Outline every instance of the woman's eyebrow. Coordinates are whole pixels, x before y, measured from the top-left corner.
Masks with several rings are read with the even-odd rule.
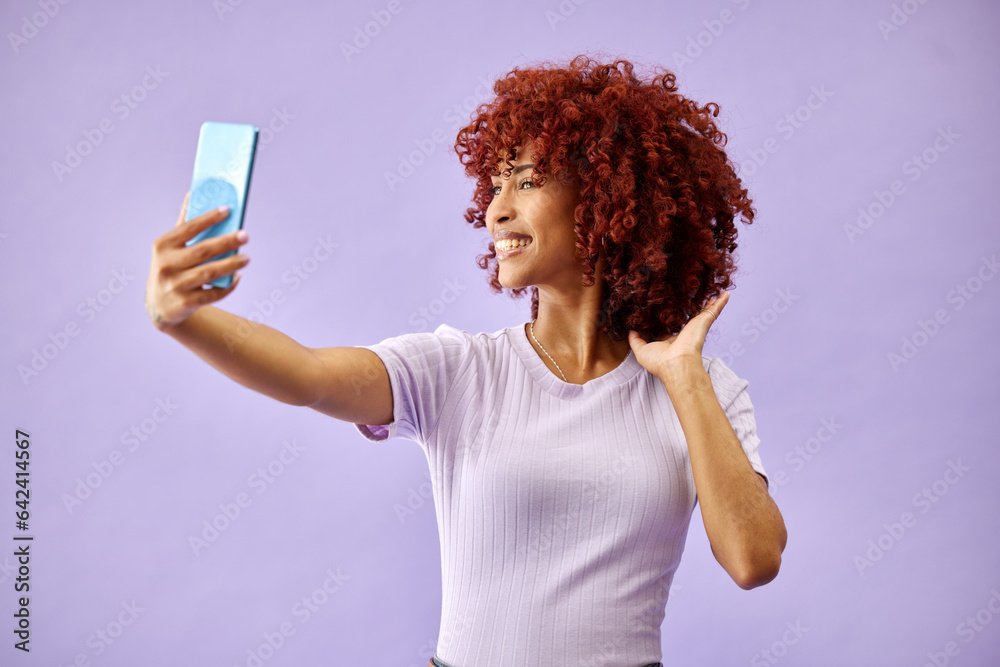
[[[513,168],[512,174],[517,174],[527,169],[533,168],[536,165],[532,164],[523,164]],[[490,177],[499,177],[500,173],[497,171],[490,173]]]

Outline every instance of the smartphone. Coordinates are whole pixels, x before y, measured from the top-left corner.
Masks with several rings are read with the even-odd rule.
[[[242,229],[258,138],[259,128],[253,125],[209,121],[202,124],[196,152],[194,168],[185,220],[188,221],[222,205],[229,206],[229,213],[226,218],[187,241],[186,245],[190,246],[203,240]],[[226,288],[232,284],[233,274],[228,274],[209,283],[215,287]],[[224,258],[235,253],[235,249],[209,259],[204,263]]]

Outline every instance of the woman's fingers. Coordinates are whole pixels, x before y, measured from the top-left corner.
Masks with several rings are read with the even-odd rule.
[[[235,273],[233,283],[228,288],[200,288],[189,292],[187,297],[192,305],[203,305],[215,302],[225,297],[236,287],[240,280],[241,274]]]
[[[713,322],[718,318],[729,299],[729,292],[725,291],[720,296],[715,298],[705,306],[705,309],[709,310],[712,316],[714,314]]]
[[[187,196],[176,226],[157,240],[163,240],[164,247],[182,247],[189,240],[206,229],[226,219],[229,214],[228,209],[214,209],[185,222],[184,215],[186,210]]]
[[[249,256],[237,254],[221,259],[201,264],[177,274],[171,282],[171,289],[180,292],[197,291],[203,285],[230,274],[243,267],[249,262]]]
[[[182,204],[181,210],[177,222],[175,223],[175,227],[185,225],[185,219],[186,211],[190,196],[190,189],[186,194]]]
[[[184,220],[185,215],[190,196],[190,190],[185,196],[180,215],[175,227],[154,242],[154,253],[157,257],[157,265],[163,274],[178,274],[203,263],[212,258],[238,248],[248,240],[246,233],[237,231],[202,240],[188,247],[187,242],[201,232],[226,218],[228,211],[212,210],[189,221]]]
[[[145,299],[147,310],[157,327],[181,322],[202,305],[220,300],[229,294],[239,282],[238,273],[228,288],[202,288],[206,284],[233,273],[247,264],[250,258],[234,252],[248,240],[245,232],[234,232],[203,240],[188,246],[187,242],[201,232],[225,219],[229,214],[228,210],[213,209],[189,221],[184,220],[191,194],[189,190],[184,198],[179,217],[174,227],[153,242],[151,264]],[[231,251],[235,253],[222,259],[212,259]]]

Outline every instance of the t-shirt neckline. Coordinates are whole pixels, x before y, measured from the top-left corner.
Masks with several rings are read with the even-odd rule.
[[[564,382],[562,378],[550,371],[531,343],[525,330],[529,323],[526,322],[508,329],[510,339],[514,350],[535,382],[547,392],[560,398],[571,399],[615,386],[623,385],[633,379],[644,367],[639,363],[631,349],[623,361],[614,369],[581,385]]]

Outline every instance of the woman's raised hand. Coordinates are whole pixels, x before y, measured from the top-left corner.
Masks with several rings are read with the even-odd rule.
[[[710,328],[722,311],[729,299],[729,292],[727,291],[708,303],[705,308],[689,320],[678,334],[666,335],[659,340],[648,343],[635,331],[629,331],[628,338],[631,347],[639,363],[652,373],[660,377],[676,368],[686,365],[702,368],[702,353],[705,339]]]

